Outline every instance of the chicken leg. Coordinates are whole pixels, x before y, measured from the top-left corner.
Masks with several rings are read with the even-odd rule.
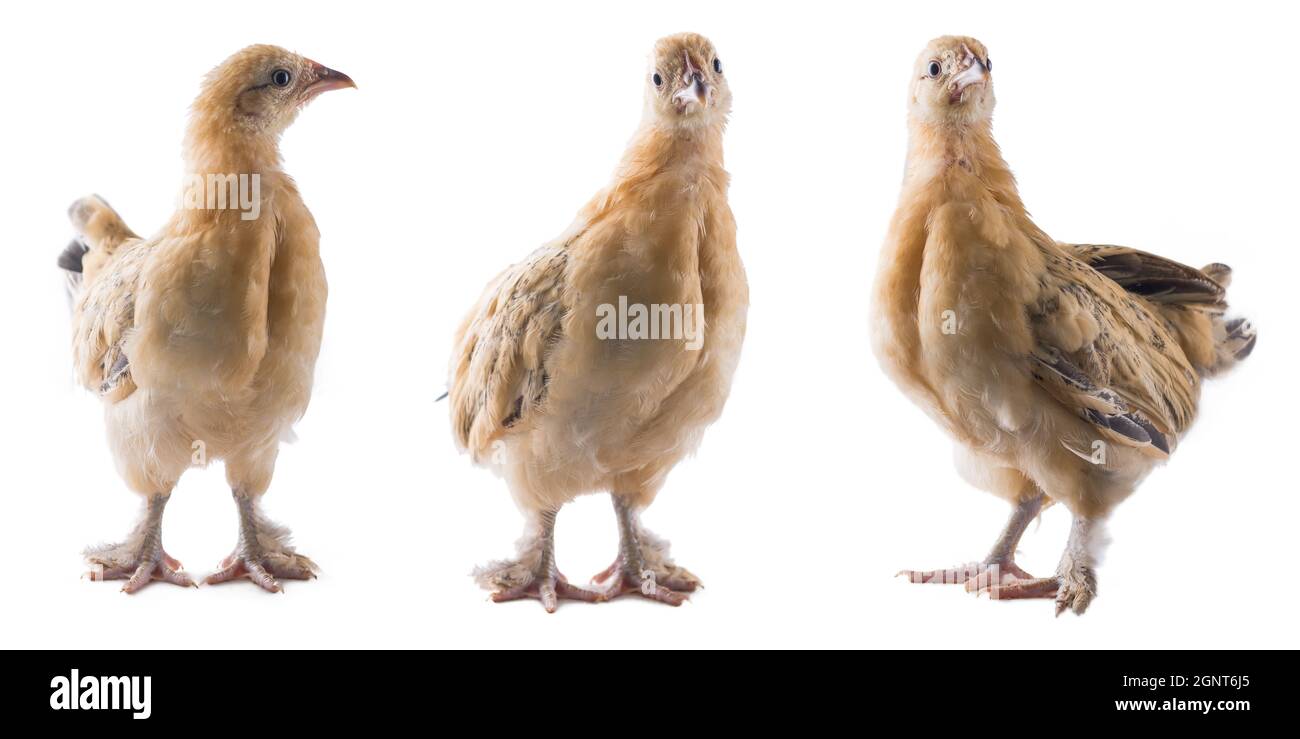
[[[121,591],[132,594],[156,579],[186,587],[195,586],[194,581],[182,569],[182,564],[164,551],[161,536],[161,520],[170,495],[148,496],[145,516],[124,543],[88,548],[84,556],[92,569],[88,576],[94,581],[126,579]]]
[[[1046,578],[1033,578],[986,586],[980,589],[980,593],[988,593],[992,598],[1007,600],[1016,599],[1055,598],[1057,617],[1068,609],[1081,616],[1098,593],[1095,572],[1095,552],[1099,529],[1097,520],[1083,516],[1075,516],[1067,545],[1055,576]]]
[[[925,584],[965,584],[967,591],[980,591],[993,585],[1036,580],[1015,563],[1014,555],[1019,542],[1029,523],[1040,513],[1046,497],[1042,492],[1023,499],[1019,502],[988,556],[981,562],[945,570],[923,571],[905,570],[897,574],[907,576],[912,583]],[[1000,597],[995,593],[989,593],[995,597]]]
[[[603,587],[603,600],[609,600],[624,594],[634,593],[648,599],[679,607],[693,591],[702,586],[700,580],[687,570],[676,565],[669,557],[669,544],[640,525],[638,512],[620,496],[612,495],[620,534],[619,554],[612,565],[594,577],[592,582]]]
[[[289,530],[266,519],[257,508],[255,499],[235,489],[234,495],[240,518],[239,539],[235,550],[221,562],[219,570],[203,580],[206,585],[218,584],[246,576],[260,587],[269,592],[281,592],[282,586],[277,578],[306,580],[315,578],[316,566],[310,559],[297,553],[289,544]]]
[[[537,514],[533,532],[525,536],[519,543],[519,559],[493,562],[474,571],[473,576],[482,587],[493,591],[491,599],[497,603],[530,598],[539,599],[547,613],[554,613],[561,599],[598,603],[602,594],[571,585],[556,566],[554,551],[554,530],[557,511],[548,509]]]

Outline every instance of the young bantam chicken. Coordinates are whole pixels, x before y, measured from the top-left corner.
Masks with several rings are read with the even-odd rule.
[[[188,586],[193,581],[162,548],[162,511],[185,469],[223,458],[240,518],[238,547],[205,582],[215,583],[245,576],[269,592],[281,589],[277,578],[311,578],[315,565],[288,545],[288,530],[265,519],[257,505],[270,483],[280,443],[307,409],[322,335],[327,289],[318,249],[319,232],[292,179],[282,169],[278,140],[303,106],[324,91],[355,86],[348,76],[280,48],[259,44],[236,53],[208,75],[195,102],[185,142],[187,185],[175,214],[155,237],[140,239],[102,199],[92,195],[73,204],[68,212],[79,236],[60,258],[74,291],[73,345],[76,370],[81,382],[103,399],[111,452],[128,487],[147,498],[146,515],[125,542],[86,550],[93,577],[127,580],[122,590],[133,593],[155,579]]]
[[[630,592],[677,606],[700,582],[669,558],[668,544],[642,527],[638,514],[653,501],[673,466],[698,445],[705,428],[721,414],[739,357],[745,329],[748,287],[735,242],[735,224],[726,199],[728,176],[723,167],[722,139],[732,97],[714,46],[701,35],[681,34],[658,40],[645,79],[645,115],[612,182],[583,208],[569,231],[496,277],[458,330],[450,371],[451,422],[458,445],[503,476],[527,520],[517,559],[476,569],[475,579],[499,601],[536,597],[550,613],[564,598],[597,602]],[[558,508],[581,493],[611,492],[621,537],[616,561],[593,581],[601,589],[589,590],[569,584],[556,568],[553,533]],[[655,316],[665,321],[658,332],[646,330]]]
[[[917,60],[910,89],[910,145],[901,197],[884,248],[874,296],[874,348],[885,370],[903,390],[956,438],[961,471],[970,482],[1009,500],[1016,509],[989,556],[979,564],[951,570],[906,573],[912,581],[961,583],[999,598],[1056,598],[1056,611],[1083,613],[1096,593],[1095,569],[1105,517],[1170,453],[1195,416],[1201,379],[1226,369],[1251,353],[1255,331],[1243,320],[1223,320],[1230,269],[1217,263],[1200,270],[1125,247],[1061,244],[1044,233],[1026,213],[1013,177],[992,136],[992,63],[984,46],[973,38],[945,37],[933,41]],[[1028,523],[1049,503],[1062,502],[1073,514],[1072,532],[1055,577],[1032,578],[1014,564],[1015,546]]]

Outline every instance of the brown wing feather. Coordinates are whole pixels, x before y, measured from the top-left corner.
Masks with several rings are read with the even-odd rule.
[[[463,323],[456,339],[449,386],[454,433],[460,446],[479,459],[508,428],[527,419],[543,401],[548,378],[545,363],[550,347],[560,338],[565,311],[562,295],[567,276],[568,254],[562,246],[547,246],[536,251],[526,260],[507,269],[489,285],[477,305]]]
[[[1140,449],[1155,456],[1166,456],[1176,443],[1177,434],[1189,426],[1195,414],[1200,378],[1185,356],[1171,327],[1142,296],[1126,292],[1121,283],[1098,271],[1066,249],[1045,247],[1047,269],[1041,280],[1040,299],[1028,309],[1039,349],[1031,359],[1034,376],[1049,393],[1092,423],[1110,440]]]
[[[1156,303],[1178,303],[1224,310],[1225,288],[1208,273],[1157,255],[1122,246],[1081,244],[1063,245],[1067,251],[1128,291]]]

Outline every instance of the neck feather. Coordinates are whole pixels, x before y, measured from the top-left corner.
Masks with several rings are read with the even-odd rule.
[[[195,114],[189,125],[184,142],[184,156],[187,172],[199,174],[217,173],[228,174],[263,174],[279,171],[281,167],[278,135],[270,132],[252,131],[236,122],[221,116]]]

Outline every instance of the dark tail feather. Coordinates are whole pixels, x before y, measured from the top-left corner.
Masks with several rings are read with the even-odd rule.
[[[66,278],[66,286],[69,303],[74,303],[83,281],[83,260],[88,248],[75,238],[59,255],[57,262],[58,267],[63,270]]]
[[[62,252],[57,261],[59,268],[71,273],[81,274],[83,270],[82,266],[84,255],[88,252],[88,248],[75,238]]]

